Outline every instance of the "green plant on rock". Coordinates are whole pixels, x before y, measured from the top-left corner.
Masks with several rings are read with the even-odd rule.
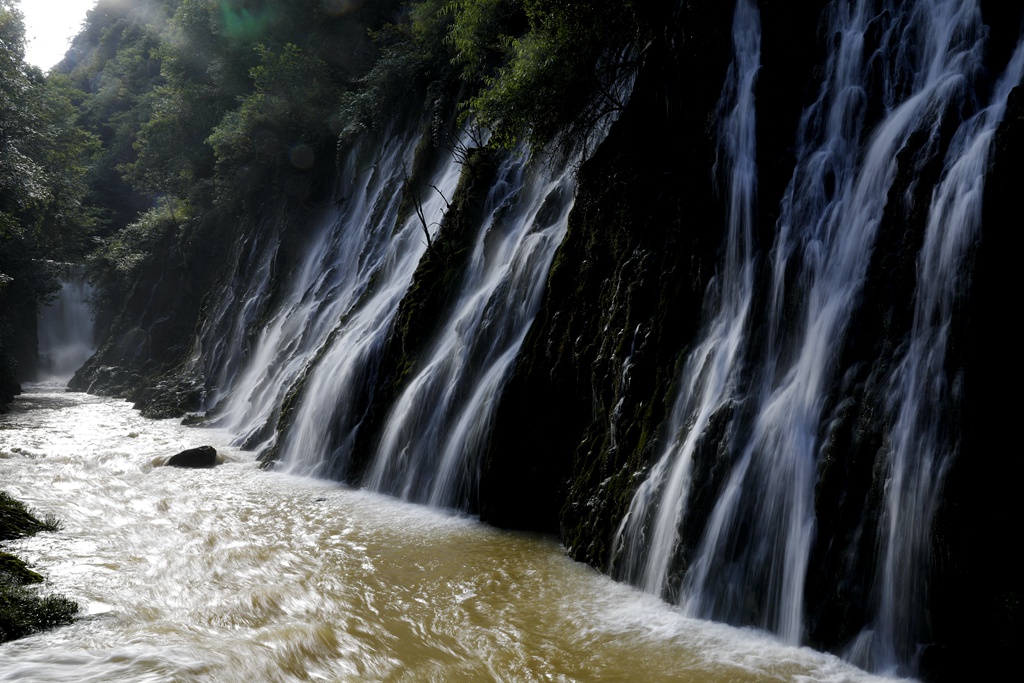
[[[452,21],[443,41],[454,50],[451,62],[460,68],[463,80],[470,83],[492,78],[510,56],[509,45],[511,38],[526,29],[526,16],[523,10],[523,3],[516,0],[450,0],[439,9],[439,15],[452,17]]]
[[[374,34],[382,56],[354,91],[344,96],[338,117],[346,141],[393,112],[401,94],[413,91],[426,92],[428,109],[435,107],[441,93],[458,91],[460,122],[489,132],[491,147],[511,149],[523,141],[538,149],[558,137],[570,146],[586,136],[604,116],[622,106],[616,90],[634,66],[631,60],[646,39],[641,21],[634,14],[632,3],[601,0],[425,0],[410,7],[404,19]]]
[[[158,206],[142,214],[138,219],[111,236],[101,241],[87,261],[90,279],[99,284],[106,290],[120,291],[138,278],[153,259],[164,258],[177,248],[177,239],[183,225],[191,219],[191,211],[188,205],[166,196]]]
[[[43,582],[43,577],[39,574],[31,570],[24,561],[17,557],[6,552],[0,551],[0,582],[5,581],[17,585],[25,585],[39,583]]]
[[[42,576],[28,568],[25,562],[13,555],[0,551],[0,643],[60,625],[71,623],[79,608],[77,603],[61,595],[42,595],[26,586],[43,582]],[[61,524],[51,516],[41,520],[22,502],[13,498],[4,491],[0,491],[0,541],[33,535],[42,531],[58,531]]]
[[[61,595],[40,596],[37,592],[20,584],[18,579],[0,570],[0,643],[26,636],[39,631],[71,623],[79,610],[77,603]]]
[[[425,105],[432,118],[439,120],[445,116],[450,104],[448,90],[457,80],[457,71],[453,64],[454,54],[446,39],[453,21],[451,16],[442,12],[445,0],[426,0],[407,6],[401,20],[387,24],[370,34],[379,54],[372,67],[341,95],[332,121],[341,144],[351,143],[368,130],[379,130],[401,118],[401,114],[416,114]],[[439,124],[432,125],[435,139],[439,137]]]
[[[511,148],[524,139],[536,148],[558,137],[570,139],[586,136],[602,117],[622,106],[615,93],[618,82],[630,68],[628,55],[641,44],[642,32],[630,2],[611,2],[607,0],[524,0],[523,4],[529,28],[520,36],[501,36],[507,60],[495,75],[484,76],[484,87],[466,103],[465,111],[493,133],[492,145]]]
[[[4,491],[0,491],[0,541],[4,541],[31,535],[44,531],[56,531],[60,529],[60,522],[52,517],[47,517],[41,520],[22,502],[13,498]]]

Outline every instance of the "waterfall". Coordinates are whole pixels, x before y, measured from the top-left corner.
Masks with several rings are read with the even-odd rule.
[[[682,375],[683,384],[667,430],[675,437],[641,486],[619,528],[614,546],[621,556],[615,559],[617,577],[643,587],[645,591],[666,596],[671,559],[678,541],[678,530],[687,504],[693,455],[698,441],[713,416],[733,399],[740,352],[753,289],[753,240],[756,185],[754,85],[760,64],[760,18],[754,2],[739,0],[734,18],[733,35],[735,55],[720,104],[721,163],[727,168],[727,230],[721,267],[706,295],[707,322]]]
[[[521,149],[503,159],[485,201],[482,220],[475,226],[468,263],[450,302],[440,316],[437,331],[390,409],[365,483],[368,488],[432,506],[469,512],[478,508],[479,460],[487,445],[500,396],[517,355],[539,309],[555,253],[564,238],[575,198],[576,168],[596,150],[619,115],[614,109],[604,115],[573,151],[553,156],[546,150],[533,157]],[[633,72],[626,66],[634,56],[626,51],[606,65],[614,73],[610,101],[626,102],[633,87]]]
[[[392,407],[368,481],[368,487],[434,506],[465,509],[476,506],[476,459],[485,447],[499,393],[516,354],[539,307],[548,269],[564,234],[574,194],[573,165],[564,165],[552,178],[543,164],[530,164],[521,154],[506,158],[488,195],[484,216],[477,228],[468,265],[458,292],[426,357]]]
[[[352,444],[365,407],[358,397],[372,387],[380,354],[391,331],[391,325],[402,298],[410,286],[416,266],[426,247],[418,216],[410,215],[394,232],[381,232],[361,238],[359,244],[343,248],[355,260],[350,264],[329,263],[326,273],[345,271],[347,266],[358,273],[357,287],[339,291],[326,301],[343,299],[342,307],[331,316],[338,322],[315,359],[305,359],[310,363],[302,390],[309,400],[300,401],[281,446],[281,459],[284,470],[295,475],[345,478]],[[440,165],[430,183],[437,190],[424,198],[422,208],[427,225],[435,229],[443,215],[446,198],[453,195],[461,170],[460,159],[454,153]],[[393,226],[398,204],[384,213],[372,205],[354,208],[356,215],[384,215]],[[401,175],[401,156],[396,156],[390,170],[396,183]],[[390,198],[374,196],[374,201],[378,203]]]
[[[728,200],[726,243],[719,271],[706,294],[705,324],[686,360],[663,449],[635,495],[616,536],[611,563],[613,572],[650,592],[674,599],[691,615],[763,627],[796,644],[805,636],[805,583],[816,530],[815,491],[819,455],[828,434],[828,396],[847,369],[839,367],[850,320],[857,311],[879,229],[900,164],[924,164],[903,152],[913,135],[929,156],[943,153],[942,126],[966,118],[949,147],[941,185],[935,189],[924,248],[919,259],[913,328],[892,378],[889,399],[893,417],[885,487],[885,531],[880,536],[876,619],[869,635],[872,669],[913,670],[924,610],[921,575],[927,565],[930,520],[951,446],[932,406],[948,404],[957,391],[942,365],[952,302],[965,278],[963,262],[976,230],[986,150],[1010,88],[1020,80],[1017,56],[989,108],[973,117],[975,80],[979,74],[986,31],[976,2],[918,0],[914,2],[833,2],[828,12],[828,53],[817,98],[802,113],[797,136],[795,169],[782,201],[757,310],[751,310],[754,78],[758,66],[756,13],[751,2],[738,2],[734,23],[734,61],[723,97],[719,134]],[[696,538],[682,538],[694,486],[708,484],[691,480],[694,452],[704,439],[719,438],[716,466],[728,468]]]
[[[926,592],[930,555],[930,526],[956,437],[955,421],[951,424],[947,415],[957,415],[958,375],[951,376],[945,363],[955,305],[967,286],[969,255],[980,231],[983,188],[991,141],[1004,114],[1010,91],[1020,83],[1024,72],[1024,41],[1017,48],[1005,72],[997,84],[990,105],[960,125],[945,157],[942,177],[933,194],[923,247],[918,257],[916,296],[912,328],[904,353],[890,379],[888,391],[892,427],[887,437],[890,451],[887,467],[880,570],[875,588],[876,612],[874,621],[850,648],[850,658],[859,665],[899,673],[902,663],[916,660],[915,648],[925,634]]]
[[[285,468],[292,473],[314,476],[342,475],[331,470],[339,465],[328,447],[340,430],[353,429],[358,420],[344,393],[357,391],[367,380],[352,375],[372,371],[373,358],[386,337],[390,323],[426,243],[415,214],[397,225],[402,186],[418,138],[394,133],[383,143],[367,138],[344,157],[334,200],[312,219],[308,236],[302,244],[294,267],[285,265],[281,235],[286,227],[269,222],[240,253],[238,270],[214,315],[210,316],[193,359],[211,386],[208,406],[215,409],[216,423],[239,435],[238,443],[259,449],[277,445]],[[459,176],[460,165],[454,154],[439,165],[429,181],[450,197]],[[278,445],[277,423],[283,409],[303,390],[317,398],[294,406],[288,438]],[[442,216],[443,197],[436,195],[424,200],[424,215],[433,230]]]
[[[245,194],[208,212],[196,194],[195,218],[150,235],[111,233],[96,255],[112,289],[103,295],[109,337],[80,373],[84,386],[128,396],[152,416],[199,410],[184,422],[214,426],[232,452],[224,476],[272,465],[272,480],[319,504],[323,478],[374,492],[343,491],[372,507],[429,505],[458,527],[474,514],[497,525],[560,533],[567,556],[606,569],[639,603],[664,603],[683,621],[716,621],[763,633],[756,638],[797,652],[804,645],[836,654],[873,673],[947,680],[991,640],[1000,655],[1019,620],[1017,581],[1003,545],[987,547],[975,529],[1012,508],[1012,496],[992,494],[989,466],[974,454],[1000,423],[1002,355],[987,344],[1001,320],[977,304],[1005,292],[1012,253],[981,214],[1011,214],[1014,156],[1024,142],[1017,89],[1024,78],[1023,4],[975,0],[823,0],[805,5],[746,0],[596,5],[585,22],[563,12],[524,12],[522,3],[422,3],[380,30],[386,41],[356,60],[309,43],[309,64],[347,92],[319,133],[344,128],[332,166],[286,170],[269,157],[255,176],[299,178],[310,193]],[[56,283],[31,271],[2,291],[18,307],[4,331],[2,355],[27,368],[37,330],[40,380],[63,382],[93,351],[88,285],[73,277],[33,326],[34,288]],[[492,148],[473,112],[513,135],[524,120],[571,121],[548,150]],[[451,40],[478,28],[510,34],[457,69],[444,66]],[[327,529],[337,541],[351,525],[312,507],[309,516],[263,515],[288,522],[291,536]],[[117,249],[134,238],[162,267],[123,270]],[[373,555],[373,566],[395,569],[396,596],[410,586],[401,551]],[[560,87],[523,109],[521,85],[532,77]],[[406,86],[411,101],[385,112],[363,106]],[[593,65],[591,49],[560,59],[594,35],[610,46]],[[387,16],[333,17],[327,33]],[[341,564],[324,569],[366,594]],[[394,532],[373,522],[385,551]],[[531,141],[550,126],[517,131]],[[327,536],[305,546],[322,556]],[[27,454],[12,441],[2,455]],[[383,629],[385,650],[398,631]],[[145,473],[153,457],[137,452]],[[372,131],[357,123],[372,112]]]
[[[39,363],[37,373],[38,381],[46,383],[54,382],[64,385],[95,351],[93,310],[90,303],[92,288],[79,270],[69,269],[55,300],[40,309],[38,320],[38,341]]]
[[[290,474],[350,481],[356,476],[368,488],[437,507],[469,511],[477,509],[477,461],[485,447],[501,391],[540,304],[555,252],[563,239],[574,200],[576,167],[599,146],[617,114],[613,107],[573,152],[536,158],[523,149],[499,156],[496,178],[458,251],[466,250],[465,265],[457,267],[431,338],[413,340],[422,347],[411,370],[385,404],[379,428],[357,442],[380,387],[393,379],[379,374],[402,302],[409,294],[419,262],[432,258],[423,231],[427,226],[433,239],[455,195],[471,141],[468,129],[421,182],[421,216],[411,210],[401,215],[402,191],[421,137],[399,127],[377,140],[363,139],[342,158],[336,198],[311,224],[291,267],[284,242],[295,252],[296,238],[270,216],[236,249],[237,269],[200,333],[186,374],[205,383],[205,405],[214,423],[238,434],[237,445],[272,451],[280,469]],[[633,81],[627,54],[621,54],[610,68],[617,74],[612,90],[618,103],[626,100]],[[374,451],[352,471],[356,446]]]
[[[725,486],[713,510],[685,582],[682,601],[691,613],[756,624],[797,643],[803,632],[803,588],[815,525],[813,503],[820,424],[838,353],[865,276],[882,213],[897,169],[897,155],[913,131],[932,124],[962,88],[964,71],[975,48],[973,39],[950,43],[949,34],[958,32],[962,18],[949,3],[931,10],[905,4],[876,16],[872,3],[860,2],[851,7],[833,7],[831,34],[836,35],[819,99],[805,113],[798,140],[797,166],[783,205],[771,258],[771,299],[767,316],[767,353],[754,372],[747,400],[755,403],[755,416]],[[872,131],[865,124],[865,101],[876,59],[882,59],[883,79],[879,96],[892,104]],[[873,22],[881,22],[881,47],[874,53],[864,47]],[[910,33],[921,51],[903,55],[899,48]],[[800,273],[794,281],[786,276],[791,267]],[[911,89],[902,102],[897,101],[902,88]],[[909,72],[909,84],[898,77]]]

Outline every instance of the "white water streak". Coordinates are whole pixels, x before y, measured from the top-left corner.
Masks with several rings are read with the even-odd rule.
[[[280,455],[282,467],[287,473],[308,476],[344,478],[352,444],[362,416],[356,398],[358,392],[373,384],[377,363],[391,330],[391,323],[410,284],[416,267],[426,248],[423,229],[415,212],[392,232],[386,231],[372,235],[374,252],[371,258],[361,257],[361,263],[337,264],[332,270],[350,268],[361,274],[356,287],[343,287],[328,297],[316,297],[318,305],[336,306],[332,302],[340,298],[349,300],[332,316],[335,326],[321,353],[303,355],[303,362],[309,364],[308,377],[302,390],[303,397],[283,441]],[[461,171],[461,162],[452,154],[429,181],[437,190],[422,199],[423,214],[431,231],[436,231],[446,207],[445,197],[453,196]],[[389,167],[380,170],[396,179],[403,171],[397,153]],[[393,225],[395,216],[389,210],[385,227]]]
[[[724,496],[715,507],[686,583],[686,604],[691,613],[743,619],[743,610],[752,610],[760,624],[797,643],[803,633],[803,590],[814,527],[813,498],[822,411],[848,321],[859,296],[890,187],[896,172],[898,154],[914,131],[931,129],[949,108],[959,103],[979,66],[981,30],[976,11],[960,2],[908,2],[876,15],[872,3],[858,2],[851,12],[835,9],[832,32],[838,41],[818,103],[805,115],[797,169],[783,208],[778,241],[773,252],[776,297],[770,315],[774,347],[756,386],[760,407],[750,436],[726,490],[741,489],[742,495]],[[863,144],[860,117],[851,117],[851,99],[862,100],[869,85],[873,60],[881,60],[886,78],[881,96],[889,108]],[[869,54],[863,49],[872,23],[883,27],[879,49]],[[792,292],[787,292],[786,272],[791,258],[799,258],[800,275]],[[797,320],[786,315],[784,303],[795,298],[803,307]],[[745,606],[736,594],[752,583],[758,587]],[[835,175],[834,190],[824,180],[828,171]],[[910,40],[916,49],[904,52]]]
[[[881,546],[882,565],[876,590],[878,604],[875,622],[851,648],[851,658],[858,664],[893,673],[905,673],[904,663],[917,661],[917,645],[926,637],[927,581],[930,570],[931,527],[942,484],[952,454],[954,429],[944,423],[943,407],[956,403],[957,377],[949,377],[945,361],[955,302],[966,290],[970,251],[980,233],[983,189],[992,139],[1004,115],[1010,90],[1019,84],[1024,73],[1024,43],[1020,44],[996,87],[990,105],[960,125],[947,153],[942,179],[933,194],[923,248],[918,258],[916,297],[913,323],[905,354],[891,378],[888,399],[895,416],[888,440],[890,448]]]
[[[277,305],[263,328],[243,370],[232,384],[226,405],[227,427],[242,434],[260,428],[283,402],[288,391],[325,344],[341,319],[350,313],[368,287],[370,281],[408,240],[392,239],[391,233],[396,218],[402,170],[409,162],[408,156],[413,146],[408,139],[397,136],[381,147],[370,143],[369,150],[357,149],[346,158],[338,197],[333,211],[324,216],[321,226],[310,241],[296,272],[277,274],[288,281],[284,301]],[[261,284],[260,296],[265,297],[268,284]]]
[[[682,376],[684,384],[673,410],[668,433],[675,436],[640,488],[620,526],[613,548],[623,556],[618,560],[618,575],[652,593],[662,595],[668,587],[668,576],[688,498],[694,449],[714,414],[733,400],[735,379],[753,288],[754,208],[757,187],[754,88],[760,64],[760,16],[753,2],[742,0],[737,5],[733,26],[734,56],[719,109],[726,113],[720,128],[721,145],[728,185],[727,229],[722,267],[708,291],[709,318],[695,351],[689,356]]]
[[[736,460],[715,505],[681,587],[680,602],[690,614],[761,626],[797,643],[803,634],[803,588],[815,526],[813,500],[823,410],[846,328],[861,291],[900,152],[915,131],[924,131],[934,141],[942,116],[963,104],[979,70],[983,32],[976,3],[947,0],[921,0],[907,3],[835,2],[830,11],[830,49],[819,97],[803,114],[798,137],[797,165],[783,202],[776,240],[770,256],[770,296],[765,314],[766,348],[742,394],[728,395],[726,380],[737,367],[712,373],[711,359],[741,358],[752,349],[730,349],[731,339],[742,346],[744,318],[732,335],[715,330],[720,321],[737,320],[734,301],[719,295],[718,309],[685,367],[671,429],[682,430],[640,488],[620,531],[623,574],[652,592],[666,592],[687,498],[694,449],[714,413],[735,397],[751,407],[756,416],[751,425],[731,425],[729,434],[744,440],[733,446]],[[879,99],[884,109],[870,130],[865,127],[868,97]],[[747,250],[730,217],[730,254]],[[730,145],[730,118],[722,126],[722,146]],[[737,163],[734,178],[743,170]]]
[[[289,471],[328,477],[330,464],[326,445],[334,435],[332,417],[322,412],[336,410],[331,400],[349,385],[337,386],[318,367],[318,361],[337,353],[339,344],[364,351],[383,335],[426,243],[417,216],[397,224],[402,186],[416,146],[416,137],[388,134],[386,144],[367,137],[342,159],[341,172],[333,202],[310,220],[311,234],[304,236],[301,227],[277,225],[278,218],[269,217],[250,243],[240,247],[238,271],[205,326],[192,361],[211,389],[205,405],[216,415],[216,424],[238,434],[237,443],[263,450],[277,442],[277,420],[288,397],[305,379],[314,385],[319,400],[305,402],[296,409],[296,428],[279,453]],[[458,177],[459,165],[450,158],[431,181],[450,193]],[[435,231],[444,207],[440,197],[423,202],[430,229]],[[298,250],[298,258],[291,257],[287,250]]]
[[[574,173],[569,164],[549,179],[544,166],[515,156],[504,162],[486,203],[485,220],[480,222],[458,297],[441,322],[439,336],[391,410],[367,486],[435,506],[466,509],[475,505],[478,455],[483,451],[504,380],[540,304],[548,269],[565,232],[568,216],[573,203]]]

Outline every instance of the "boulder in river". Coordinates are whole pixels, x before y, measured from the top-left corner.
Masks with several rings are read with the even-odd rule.
[[[218,452],[211,446],[206,445],[182,451],[172,456],[166,461],[165,465],[170,466],[188,468],[208,468],[213,467],[218,464]]]

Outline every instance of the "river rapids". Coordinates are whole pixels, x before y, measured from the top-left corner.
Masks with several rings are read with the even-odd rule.
[[[260,470],[252,455],[228,446],[231,434],[143,418],[123,401],[31,386],[0,419],[0,481],[4,490],[43,514],[61,518],[62,530],[5,544],[48,578],[42,590],[64,593],[83,608],[74,624],[0,645],[0,681],[230,681],[756,681],[881,681],[830,655],[782,644],[771,636],[684,617],[678,609],[571,560],[554,539],[493,529],[470,517],[452,515],[332,483]],[[166,455],[205,443],[216,445],[227,462],[212,470],[185,470],[159,466]]]

